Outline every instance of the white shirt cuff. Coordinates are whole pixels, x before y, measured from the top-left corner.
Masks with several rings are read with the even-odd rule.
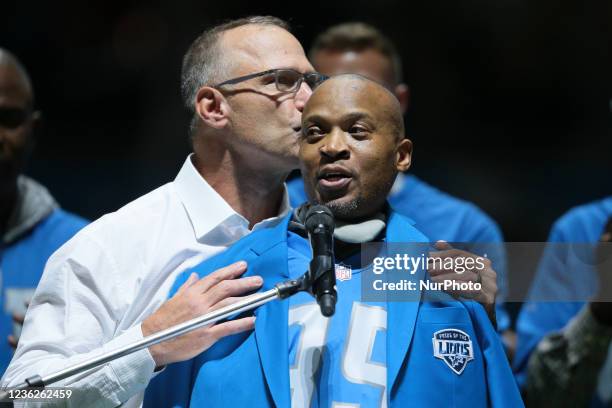
[[[109,363],[118,380],[121,390],[118,396],[121,401],[125,401],[146,388],[153,375],[155,367],[155,362],[147,348],[146,348],[120,358]],[[127,330],[104,345],[105,352],[127,345],[131,344],[143,338],[141,325],[137,325]]]

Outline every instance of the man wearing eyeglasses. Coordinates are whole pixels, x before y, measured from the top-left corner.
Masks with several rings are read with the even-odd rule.
[[[8,51],[0,48],[0,272],[0,372],[4,372],[9,363],[16,345],[27,305],[42,274],[46,261],[53,252],[85,225],[86,221],[61,209],[46,188],[22,173],[28,155],[33,145],[34,131],[40,121],[40,112],[34,110],[34,97],[31,82],[27,73],[19,61]]]
[[[30,309],[16,356],[3,379],[4,384],[16,384],[35,374],[45,375],[101,352],[128,344],[143,337],[237,300],[262,285],[261,277],[240,278],[247,267],[241,262],[228,266],[197,282],[166,303],[168,292],[178,273],[221,251],[250,232],[278,223],[290,210],[283,182],[290,171],[298,166],[297,146],[302,110],[313,89],[324,78],[314,72],[299,42],[290,34],[286,23],[274,17],[251,17],[233,21],[207,30],[192,43],[183,60],[181,87],[184,102],[192,115],[190,131],[193,149],[175,180],[91,224],[50,259]],[[158,368],[194,357],[223,337],[254,328],[254,318],[247,317],[201,329],[178,340],[159,344],[107,364],[83,376],[66,380],[61,385],[74,386],[75,392],[65,405],[96,407],[116,406],[133,407],[141,405],[143,391]],[[161,400],[156,400],[156,406],[165,406]]]

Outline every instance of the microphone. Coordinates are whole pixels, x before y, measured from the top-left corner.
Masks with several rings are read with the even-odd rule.
[[[334,314],[337,297],[335,285],[335,278],[333,242],[334,221],[332,213],[326,206],[320,205],[314,205],[308,209],[304,218],[304,222],[305,228],[308,234],[312,250],[312,258],[309,268],[310,281],[312,284],[312,291],[320,307],[322,315],[328,318]]]

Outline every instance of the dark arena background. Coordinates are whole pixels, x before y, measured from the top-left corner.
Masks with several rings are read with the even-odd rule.
[[[27,172],[47,186],[65,208],[92,219],[114,210],[159,185],[173,179],[189,150],[187,131],[189,119],[179,100],[179,76],[182,54],[201,30],[222,20],[255,14],[271,14],[289,20],[306,50],[317,33],[336,22],[362,20],[381,28],[398,46],[404,60],[404,79],[411,87],[412,107],[406,118],[409,137],[416,143],[412,172],[453,195],[475,202],[501,224],[506,241],[545,241],[552,222],[571,207],[611,194],[612,115],[611,110],[612,86],[612,3],[604,1],[515,0],[419,1],[288,2],[277,3],[236,0],[222,1],[116,2],[96,1],[42,2],[21,1],[3,5],[0,44],[21,58],[33,78],[37,107],[43,111],[44,125]],[[511,292],[525,291],[530,280],[511,277]]]

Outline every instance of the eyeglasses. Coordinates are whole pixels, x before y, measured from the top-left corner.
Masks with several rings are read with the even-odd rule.
[[[0,107],[0,126],[9,129],[15,129],[17,128],[27,121],[31,113],[30,109],[14,108],[8,108]]]
[[[293,92],[299,89],[304,80],[312,90],[313,90],[324,81],[329,78],[328,77],[317,72],[304,73],[304,74],[292,69],[280,68],[282,69],[272,69],[261,72],[239,77],[225,81],[214,86],[216,88],[225,85],[235,84],[255,78],[267,75],[274,75],[274,79],[277,90],[281,92]]]

